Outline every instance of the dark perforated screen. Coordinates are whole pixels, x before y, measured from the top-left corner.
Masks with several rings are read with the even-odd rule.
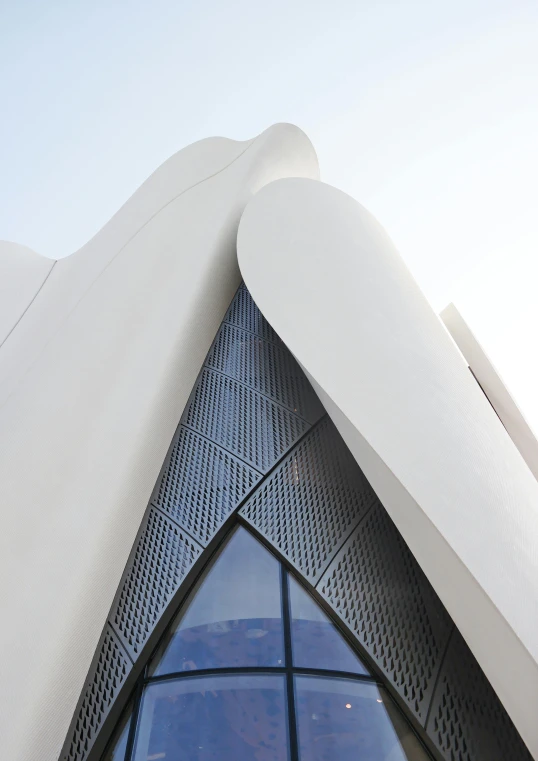
[[[64,761],[92,761],[92,745],[115,700],[126,702],[124,685],[130,672],[139,673],[141,648],[156,645],[156,626],[162,616],[172,616],[170,601],[187,592],[183,583],[206,546],[208,553],[222,524],[238,515],[311,585],[356,638],[356,645],[427,733],[440,757],[450,761],[530,761],[530,756],[513,725],[447,613],[330,420],[323,416],[323,409],[300,368],[258,310],[245,287],[241,286],[228,310],[182,418],[120,587],[62,753]]]

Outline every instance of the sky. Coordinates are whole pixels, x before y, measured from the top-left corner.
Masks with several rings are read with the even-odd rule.
[[[310,136],[318,154],[323,180],[347,192],[367,207],[383,224],[436,312],[452,300],[459,306],[534,428],[538,431],[538,364],[536,360],[538,248],[538,2],[531,0],[276,0],[264,3],[242,0],[63,1],[0,0],[0,239],[18,242],[54,259],[70,254],[90,238],[162,161],[187,144],[213,134],[248,140],[276,121],[294,122]]]

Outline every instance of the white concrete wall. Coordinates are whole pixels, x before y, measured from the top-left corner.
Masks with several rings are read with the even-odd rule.
[[[253,198],[243,214],[238,233],[238,258],[243,277],[259,308],[304,367],[339,430],[482,667],[532,753],[538,758],[538,489],[536,481],[439,320],[420,291],[384,230],[365,209],[344,193],[323,184],[301,179],[284,179],[268,185]]]
[[[528,423],[493,364],[457,308],[454,304],[449,304],[441,313],[441,318],[468,364],[503,424],[535,477],[538,478],[538,442]]]
[[[7,338],[17,325],[28,308],[39,292],[54,266],[55,261],[39,255],[27,247],[5,241],[0,241],[0,347],[4,344]]]
[[[173,434],[202,363],[240,279],[235,250],[237,224],[246,202],[263,184],[283,176],[319,176],[314,149],[301,131],[289,125],[277,125],[246,144],[215,137],[189,147],[166,162],[87,245],[69,258],[59,261],[0,350],[0,479],[2,498],[0,520],[0,608],[2,612],[0,683],[0,756],[15,761],[54,761],[58,757],[91,660],[145,508]]]

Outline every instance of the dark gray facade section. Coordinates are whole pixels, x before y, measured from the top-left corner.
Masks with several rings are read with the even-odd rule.
[[[259,472],[206,438],[181,425],[175,438],[168,465],[161,479],[153,504],[184,528],[195,540],[205,547],[230,513],[244,498],[262,477]]]
[[[243,382],[312,423],[319,419],[324,413],[324,409],[298,364],[289,352],[283,345],[263,340],[249,332],[224,322],[221,327],[213,348],[207,360],[207,365],[212,368]]]
[[[261,472],[266,472],[279,457],[285,451],[309,428],[308,422],[246,385],[226,375],[204,368],[194,396],[184,416],[184,425],[198,432],[243,460]]]
[[[85,686],[73,729],[69,747],[65,756],[69,761],[76,761],[86,758],[101,727],[119,691],[124,683],[131,666],[129,659],[117,637],[111,627],[107,624],[97,653],[91,668],[88,680]]]
[[[376,504],[352,534],[342,549],[335,557],[318,586],[320,592],[351,630],[368,653],[375,658],[376,665],[400,694],[421,724],[425,723],[435,683],[453,624],[448,614],[380,502],[376,499]]]
[[[241,513],[319,592],[364,648],[379,670],[406,703],[423,727],[452,625],[451,619],[331,422],[326,418],[310,433],[248,500]]]
[[[427,730],[448,761],[474,761],[478,759],[503,759],[507,761],[518,761],[532,758],[524,749],[518,733],[458,630],[454,629],[442,667],[436,691],[430,709]]]
[[[181,596],[183,582],[189,583],[189,575],[226,520],[242,503],[264,476],[312,426],[325,412],[297,364],[256,307],[245,287],[241,286],[224,318],[222,329],[230,331],[226,338],[219,332],[205,362],[182,418],[149,505],[118,591],[60,757],[64,761],[84,761],[98,759],[133,681],[166,616],[171,614],[170,604]],[[115,678],[108,678],[111,667]]]
[[[531,757],[469,649],[333,425],[327,417],[300,368],[254,304],[246,288],[241,286],[226,314],[179,425],[122,579],[60,757],[64,761],[97,761],[148,656],[229,521],[240,519],[252,527],[285,563],[292,567],[354,640],[357,647],[409,715],[434,754],[447,761],[531,761]]]
[[[252,299],[248,290],[243,283],[239,289],[224,319],[224,323],[243,328],[263,340],[275,342],[278,346],[283,344],[277,335],[263,316]]]
[[[132,660],[136,660],[147,638],[173,595],[201,552],[201,548],[180,526],[156,509],[150,507],[135,553],[132,563],[121,586],[119,596],[113,610],[110,620]]]
[[[353,529],[372,506],[377,498],[331,421],[326,416],[282,462],[251,496],[241,511],[241,515],[285,557],[293,567],[312,584],[316,583],[331,559]]]

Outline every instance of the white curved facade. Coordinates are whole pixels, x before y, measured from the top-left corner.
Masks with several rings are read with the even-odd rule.
[[[8,625],[3,627],[0,711],[1,756],[18,761],[56,761],[63,745],[96,648],[165,455],[217,330],[242,277],[260,310],[304,368],[329,415],[480,664],[529,748],[538,757],[535,720],[538,686],[538,484],[385,234],[368,212],[343,193],[320,183],[316,153],[303,132],[290,125],[276,125],[246,143],[214,137],[187,147],[162,165],[94,238],[73,255],[55,262],[11,243],[0,246],[3,302],[0,306],[0,480],[3,500],[0,536],[0,607]]]
[[[254,198],[243,215],[238,234],[238,255],[241,272],[259,307],[305,369],[328,412],[475,655],[532,752],[538,754],[536,715],[538,696],[538,484],[382,228],[372,216],[352,198],[329,186],[301,179],[285,179],[269,185]]]
[[[248,200],[263,184],[289,174],[318,178],[318,164],[312,145],[298,128],[279,124],[245,144],[221,138],[208,139],[184,149],[162,165],[89,243],[71,256],[56,263],[22,252],[29,262],[23,274],[10,247],[8,265],[14,283],[26,282],[19,301],[1,313],[3,331],[12,330],[0,350],[0,475],[3,504],[0,535],[0,608],[10,626],[2,628],[4,658],[1,666],[0,751],[4,758],[47,761],[57,759],[116,589],[165,454],[202,363],[240,279],[235,250],[236,225]]]
[[[489,358],[455,305],[450,303],[442,312],[440,316],[449,332],[469,365],[474,375],[500,419],[534,476],[538,479],[538,443],[527,421]]]

